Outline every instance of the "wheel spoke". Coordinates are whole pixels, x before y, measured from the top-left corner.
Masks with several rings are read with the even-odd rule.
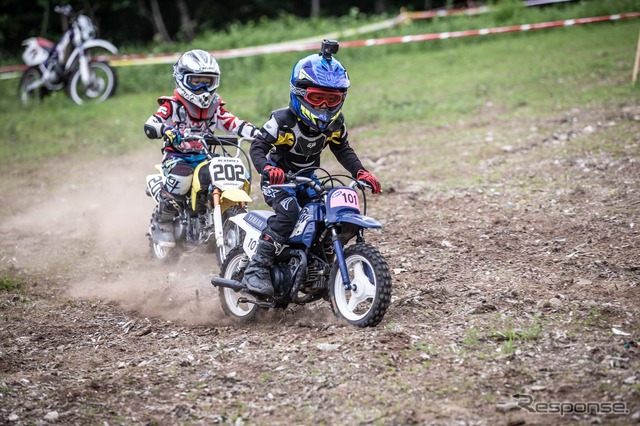
[[[352,284],[356,289],[351,291],[351,296],[348,301],[347,308],[352,312],[354,312],[359,304],[370,299],[374,299],[376,290],[374,285],[365,274],[363,264],[362,262],[357,262],[352,265],[353,269],[353,275]]]
[[[363,262],[359,262],[353,265],[354,275],[353,281],[357,287],[357,292],[363,300],[370,298],[374,298],[376,293],[376,288],[374,283],[372,282],[364,271]]]
[[[355,292],[351,292],[351,296],[347,304],[347,309],[348,307],[349,311],[354,312],[358,304],[362,301]]]

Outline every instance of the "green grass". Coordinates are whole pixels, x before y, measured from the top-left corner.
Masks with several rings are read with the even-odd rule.
[[[13,276],[9,275],[0,276],[0,292],[14,292],[23,290],[24,285],[24,280],[18,277]]]
[[[416,170],[429,170],[435,175],[461,159],[452,157],[446,146],[459,140],[467,146],[469,162],[478,162],[493,155],[480,144],[485,135],[477,133],[476,126],[508,126],[511,120],[534,120],[574,108],[639,103],[638,89],[630,82],[638,34],[638,20],[628,20],[522,33],[396,45],[342,49],[338,55],[350,72],[352,84],[344,110],[349,127],[357,130],[356,147],[384,148],[389,138],[399,138],[409,151],[424,144],[441,146],[438,158],[412,158]],[[16,96],[17,79],[0,80],[0,106],[4,117],[0,137],[1,172],[5,175],[16,167],[27,169],[38,167],[40,161],[78,156],[88,158],[129,153],[150,143],[142,133],[143,123],[156,109],[156,97],[172,93],[171,65],[118,67],[120,89],[116,97],[100,105],[76,106],[61,93],[56,93],[41,104],[25,108],[18,106]],[[271,109],[287,106],[290,70],[301,53],[287,53],[244,58],[220,60],[223,81],[219,90],[231,112],[260,126],[268,119]],[[640,10],[640,1],[619,1],[607,2],[582,2],[577,5],[553,8],[517,10],[510,16],[494,14],[478,17],[464,17],[411,22],[398,28],[370,35],[374,37],[484,27]],[[193,44],[208,49],[251,45],[310,36],[335,29],[360,25],[374,19],[355,15],[327,28],[315,22],[300,21],[289,33],[274,30],[291,19],[285,16],[279,23],[261,22],[243,27],[235,26],[217,38],[210,34]],[[462,176],[447,185],[478,181],[478,176]],[[172,51],[181,46],[164,46],[161,50]]]
[[[475,348],[479,343],[479,336],[480,330],[476,328],[471,328],[466,331],[465,336],[462,341],[462,343],[466,346],[470,348]]]
[[[500,324],[498,329],[493,329],[490,338],[501,343],[500,348],[500,354],[507,355],[514,353],[520,347],[531,343],[539,339],[542,333],[542,327],[535,318],[530,324],[517,325],[512,318],[507,317],[499,320]]]

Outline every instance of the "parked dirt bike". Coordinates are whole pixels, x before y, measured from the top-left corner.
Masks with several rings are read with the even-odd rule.
[[[76,14],[70,6],[55,6],[54,11],[69,18],[70,24],[69,29],[56,44],[42,37],[32,37],[24,40],[22,44],[25,48],[22,57],[28,67],[22,75],[19,85],[19,97],[23,104],[27,104],[32,100],[41,99],[53,91],[66,89],[67,93],[76,104],[82,104],[89,101],[102,102],[116,92],[117,81],[115,71],[106,62],[95,59],[92,55],[107,52],[114,54],[118,51],[114,45],[107,41],[95,38],[95,28],[90,18],[81,14]]]
[[[211,134],[191,134],[187,131],[180,142],[207,155],[207,159],[195,168],[191,188],[174,219],[174,235],[177,245],[172,248],[162,247],[154,243],[151,237],[151,224],[148,233],[152,255],[161,262],[173,259],[176,254],[182,251],[195,249],[199,246],[207,245],[210,251],[215,251],[219,267],[231,249],[242,241],[243,231],[229,219],[236,215],[247,212],[246,205],[250,201],[251,171],[245,167],[242,157],[249,162],[248,154],[239,146],[246,138],[237,139],[235,136],[217,137]],[[161,165],[156,165],[160,173],[148,175],[146,179],[147,185],[146,193],[158,202],[158,197],[166,179],[162,172]],[[212,181],[207,187],[201,184],[198,172],[204,167],[208,168]]]
[[[354,181],[346,187],[336,176],[327,175],[322,181],[289,173],[285,184],[270,186],[274,188],[295,188],[301,185],[314,191],[316,195],[301,211],[296,225],[284,248],[278,255],[271,270],[271,275],[276,295],[271,298],[250,292],[242,283],[243,273],[256,249],[262,231],[267,225],[267,220],[273,211],[256,210],[230,218],[246,233],[241,245],[231,250],[222,266],[220,276],[212,278],[211,283],[219,288],[220,302],[224,312],[239,322],[245,322],[254,318],[260,308],[286,308],[290,303],[304,304],[322,299],[329,301],[335,315],[358,327],[376,326],[383,318],[390,303],[392,282],[387,262],[376,248],[365,242],[364,230],[370,228],[382,228],[381,224],[374,219],[361,214],[359,196],[355,188],[360,188],[364,201],[364,210],[366,214],[366,197],[363,190],[367,183]],[[355,244],[345,247],[355,237]]]

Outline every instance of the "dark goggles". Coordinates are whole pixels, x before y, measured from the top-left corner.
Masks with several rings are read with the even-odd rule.
[[[184,84],[191,90],[195,92],[202,90],[211,92],[217,88],[219,84],[219,75],[211,74],[186,74],[183,80]]]

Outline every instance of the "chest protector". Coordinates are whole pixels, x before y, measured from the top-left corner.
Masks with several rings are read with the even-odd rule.
[[[282,109],[275,111],[273,115],[278,127],[276,139],[270,157],[273,161],[277,162],[280,158],[283,158],[297,169],[314,166],[318,164],[322,152],[331,137],[335,134],[335,130],[334,126],[322,132],[310,132],[306,127],[287,107]],[[337,126],[338,133],[340,129],[340,125]]]
[[[220,96],[216,93],[210,106],[206,109],[200,108],[184,100],[178,93],[174,91],[174,96],[165,96],[158,98],[157,102],[160,106],[167,100],[171,101],[173,107],[172,118],[174,122],[185,123],[198,123],[202,121],[208,121],[214,118],[217,109],[222,104]]]

